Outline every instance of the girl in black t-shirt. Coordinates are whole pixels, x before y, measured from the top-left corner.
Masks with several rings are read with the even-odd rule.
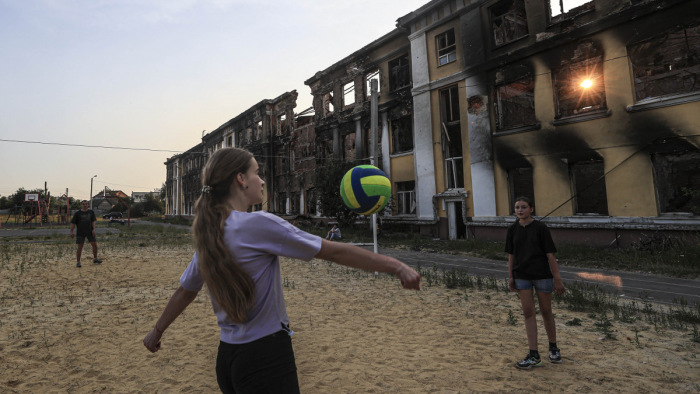
[[[511,291],[518,291],[523,311],[528,342],[530,351],[524,359],[516,363],[516,367],[523,369],[543,366],[538,350],[536,314],[533,287],[536,291],[541,314],[549,341],[549,360],[553,363],[561,363],[561,355],[556,343],[556,330],[551,304],[552,290],[561,295],[565,290],[559,271],[557,261],[555,257],[556,248],[546,225],[531,216],[534,210],[531,200],[526,197],[517,197],[515,205],[516,222],[508,228],[505,250],[508,254],[509,276],[509,287]]]

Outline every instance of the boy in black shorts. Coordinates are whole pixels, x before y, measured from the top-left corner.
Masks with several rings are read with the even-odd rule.
[[[95,233],[96,217],[93,211],[88,208],[88,201],[84,200],[81,203],[81,209],[75,213],[71,220],[71,225],[70,234],[72,239],[74,236],[74,229],[77,225],[77,235],[76,239],[77,249],[77,262],[76,266],[80,269],[81,265],[80,259],[85,239],[86,237],[92,246],[93,256],[93,263],[98,264],[103,262],[97,258],[97,247]]]

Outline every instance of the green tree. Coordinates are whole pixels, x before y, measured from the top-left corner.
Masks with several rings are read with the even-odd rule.
[[[3,196],[1,197],[0,198],[0,209],[7,209],[12,207],[12,203],[10,199],[7,198],[9,197]]]
[[[326,217],[335,218],[341,227],[347,227],[356,219],[358,215],[347,208],[343,203],[340,194],[340,183],[345,173],[355,165],[353,162],[345,162],[341,160],[334,159],[325,162],[323,166],[317,168],[314,179],[314,185],[318,195],[321,214]]]
[[[165,212],[164,205],[164,201],[160,200],[155,196],[151,194],[146,194],[144,202],[140,203],[143,207],[143,212],[147,214],[150,213],[156,213],[161,214]]]

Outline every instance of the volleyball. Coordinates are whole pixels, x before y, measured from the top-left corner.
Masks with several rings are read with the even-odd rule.
[[[370,165],[360,165],[349,170],[342,179],[340,185],[340,192],[343,202],[350,210],[361,215],[371,215],[381,210],[388,202],[391,196],[391,182],[384,172],[378,168]]]

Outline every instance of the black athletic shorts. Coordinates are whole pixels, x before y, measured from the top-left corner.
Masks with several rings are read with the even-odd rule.
[[[96,237],[91,233],[87,235],[79,234],[76,235],[76,244],[84,244],[85,240],[86,237],[89,243],[90,242],[96,242]]]
[[[231,344],[220,341],[217,358],[216,369],[218,385],[223,393],[248,394],[246,393],[295,394],[300,393],[298,383],[297,371],[292,346],[291,338],[288,332],[283,329],[275,333],[246,344]]]

